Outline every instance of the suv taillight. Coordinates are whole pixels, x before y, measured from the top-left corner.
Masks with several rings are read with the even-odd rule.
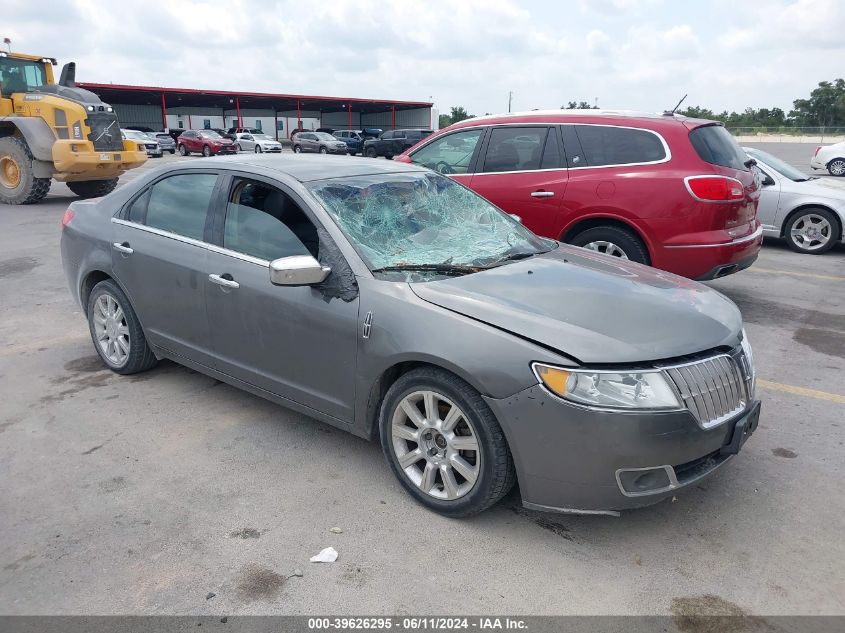
[[[814,153],[814,156],[818,156],[817,155],[822,148],[822,146],[817,146]]]
[[[709,201],[720,202],[742,200],[745,196],[744,188],[741,182],[735,179],[723,176],[707,175],[689,176],[684,179],[686,187],[690,194],[695,198],[702,201]]]
[[[73,209],[69,208],[64,212],[61,222],[62,229],[66,227],[74,217],[74,213]]]

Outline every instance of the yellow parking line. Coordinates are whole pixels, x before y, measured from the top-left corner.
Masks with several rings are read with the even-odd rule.
[[[770,269],[762,267],[753,266],[745,270],[753,272],[768,274],[786,275],[811,278],[838,281],[845,281],[845,276],[828,275],[813,273],[797,272],[782,270]]]
[[[757,379],[757,385],[769,389],[818,399],[836,403],[845,404],[845,396],[808,388],[779,383],[761,379]]]
[[[44,339],[16,345],[16,344],[0,348],[0,357],[13,356],[25,352],[37,351],[42,348],[48,348],[64,344],[70,342],[81,341],[87,338],[86,333],[74,333],[74,334],[48,339]]]

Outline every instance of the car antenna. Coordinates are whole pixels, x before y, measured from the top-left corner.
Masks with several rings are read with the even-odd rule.
[[[671,111],[664,111],[664,115],[666,116],[670,116],[674,115],[683,102],[685,101],[688,95],[689,94],[685,94]]]

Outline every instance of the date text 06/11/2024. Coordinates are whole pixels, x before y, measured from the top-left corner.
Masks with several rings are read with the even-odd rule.
[[[413,631],[419,631],[430,630],[435,631],[476,629],[481,630],[527,630],[527,625],[525,621],[517,618],[499,617],[480,617],[476,618],[456,617],[400,617],[374,617],[308,618],[308,628],[312,630],[389,630],[394,629]]]

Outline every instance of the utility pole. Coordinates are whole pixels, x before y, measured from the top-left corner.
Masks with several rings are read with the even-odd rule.
[[[513,91],[509,91],[508,104],[508,110],[509,114],[511,112],[511,108],[512,102]]]

